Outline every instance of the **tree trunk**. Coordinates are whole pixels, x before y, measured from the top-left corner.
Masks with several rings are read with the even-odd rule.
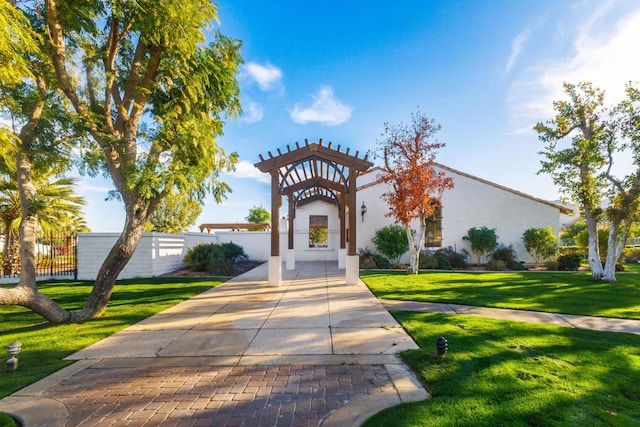
[[[588,260],[593,280],[601,280],[603,275],[603,266],[599,254],[598,239],[597,222],[590,208],[585,206],[584,205],[585,216],[588,232]]]
[[[32,163],[25,153],[30,149],[28,138],[23,136],[22,145],[17,157],[17,181],[21,207],[22,219],[20,225],[20,282],[13,289],[5,290],[0,296],[0,304],[8,304],[24,306],[37,313],[47,320],[53,323],[60,323],[69,319],[70,315],[68,311],[64,309],[48,297],[38,292],[36,278],[36,270],[37,256],[36,252],[37,218],[32,212],[32,206],[35,195],[35,190],[32,180]]]
[[[609,232],[607,256],[604,268],[602,279],[611,282],[616,282],[615,271],[616,264],[623,252],[626,242],[628,231],[628,227],[620,227],[620,223],[614,219],[610,226]]]
[[[3,241],[2,264],[2,269],[4,275],[8,276],[13,274],[13,259],[14,257],[12,251],[14,237],[11,235],[10,225],[4,223]]]
[[[71,313],[71,320],[75,322],[82,322],[91,318],[100,317],[105,310],[113,290],[114,285],[119,274],[129,261],[141,237],[150,212],[148,202],[141,198],[136,198],[131,202],[125,202],[126,214],[125,226],[122,233],[104,261],[99,271],[95,282],[86,304],[81,311]],[[125,200],[133,198],[129,194],[125,199]]]
[[[424,238],[426,230],[422,225],[415,237],[409,224],[405,224],[405,229],[407,234],[407,238],[409,243],[409,249],[410,253],[409,258],[409,266],[407,270],[407,274],[419,274],[419,260],[421,249],[424,244]],[[423,225],[425,221],[421,221]]]

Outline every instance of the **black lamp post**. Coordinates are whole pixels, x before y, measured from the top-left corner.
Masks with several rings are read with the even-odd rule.
[[[448,342],[445,337],[441,336],[435,340],[435,342],[437,355],[441,358],[445,358],[446,357],[446,353],[448,349]]]
[[[367,208],[363,201],[361,208],[361,212],[362,222],[364,222],[364,218],[366,211],[367,213]]]

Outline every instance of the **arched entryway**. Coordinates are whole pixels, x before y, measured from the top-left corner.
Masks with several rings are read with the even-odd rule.
[[[370,168],[373,164],[367,160],[367,155],[360,159],[358,151],[352,156],[348,148],[343,152],[339,144],[335,149],[330,141],[325,147],[321,138],[317,143],[310,143],[306,140],[303,146],[296,142],[294,150],[288,144],[284,153],[277,149],[277,156],[268,151],[268,158],[260,157],[260,161],[254,165],[262,172],[271,174],[271,255],[269,259],[269,285],[281,285],[282,260],[280,252],[280,210],[283,195],[287,197],[288,207],[288,234],[287,269],[295,269],[294,232],[293,226],[297,208],[319,200],[337,206],[339,225],[339,247],[338,264],[346,269],[345,273],[347,284],[357,284],[359,270],[356,242],[357,213],[356,198],[356,178],[358,174]]]

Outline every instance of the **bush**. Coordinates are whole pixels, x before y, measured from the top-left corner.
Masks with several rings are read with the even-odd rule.
[[[502,246],[496,249],[492,255],[492,260],[499,261],[503,261],[505,269],[514,270],[524,270],[525,268],[518,260],[515,252],[511,246]]]
[[[225,259],[230,261],[235,262],[239,260],[243,260],[248,259],[247,255],[244,251],[243,247],[231,242],[219,244],[224,253]]]
[[[234,260],[241,258],[247,258],[242,247],[231,242],[222,244],[199,244],[188,250],[184,260],[185,264],[194,267],[196,271],[207,271],[213,274],[226,275],[235,275]]]
[[[372,240],[379,252],[392,260],[396,265],[398,262],[400,257],[409,250],[409,245],[405,228],[398,225],[390,225],[377,230]]]
[[[473,227],[468,230],[467,235],[463,237],[463,240],[467,240],[470,242],[471,250],[477,257],[477,262],[480,266],[481,260],[485,258],[486,254],[494,250],[498,245],[498,239],[495,228],[493,229],[484,226],[480,228]]]
[[[194,267],[196,271],[207,271],[207,264],[212,252],[216,251],[218,245],[214,244],[198,244],[188,250],[186,255],[184,259],[185,264]]]
[[[579,269],[582,259],[581,255],[572,254],[570,255],[563,255],[558,258],[558,271],[576,271]]]
[[[445,258],[448,262],[449,267],[445,269],[463,269],[467,268],[467,264],[465,255],[457,252],[451,247],[448,247],[437,250],[433,255],[439,260]]]
[[[420,256],[419,263],[419,269],[437,269],[438,267],[438,259],[433,255],[429,252],[425,251],[423,251]]]
[[[485,267],[487,270],[496,271],[502,271],[507,270],[507,266],[505,262],[505,261],[498,259],[490,259],[492,260],[488,261]]]
[[[450,247],[440,249],[434,252],[430,251],[422,251],[420,255],[419,266],[420,269],[437,269],[441,270],[462,269],[467,267],[466,259],[464,255],[456,252]]]
[[[534,258],[536,268],[539,263],[553,256],[557,253],[558,247],[557,239],[551,227],[547,227],[545,228],[531,228],[526,230],[523,234],[522,238],[526,251]]]
[[[626,247],[623,251],[621,258],[623,262],[632,263],[640,263],[640,248],[630,246],[632,247]]]
[[[359,249],[359,267],[363,269],[389,269],[391,266],[391,262],[386,258],[368,249]]]
[[[553,259],[545,261],[545,268],[550,271],[557,271],[559,266],[558,260],[556,259]]]

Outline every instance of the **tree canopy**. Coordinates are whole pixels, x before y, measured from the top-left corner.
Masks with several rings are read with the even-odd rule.
[[[246,218],[244,219],[250,223],[257,223],[255,224],[263,223],[267,223],[271,220],[271,216],[270,211],[262,206],[254,206],[248,210],[249,212]],[[265,231],[264,230],[257,230],[259,231]]]
[[[405,227],[410,253],[410,272],[417,274],[420,252],[424,245],[426,230],[425,221],[435,215],[444,191],[453,187],[453,180],[442,172],[436,171],[434,164],[436,153],[446,145],[438,142],[435,137],[441,126],[419,111],[412,115],[412,124],[391,125],[387,123],[376,152],[383,160],[385,171],[382,179],[391,185],[391,190],[383,194],[383,198],[391,208],[389,215]],[[412,230],[412,222],[417,220],[419,224],[417,230]]]
[[[372,240],[375,245],[377,250],[385,256],[391,259],[392,263],[397,264],[401,256],[409,250],[409,245],[404,227],[397,225],[390,225],[377,230],[376,231]]]
[[[544,228],[531,228],[524,231],[522,238],[526,251],[534,258],[536,268],[540,262],[551,257],[557,253],[558,247],[557,237],[555,235],[551,227],[546,227]]]
[[[241,62],[239,42],[211,30],[217,18],[217,6],[205,0],[186,0],[178,2],[167,0],[68,2],[45,0],[43,8],[34,1],[20,2],[20,8],[34,14],[43,13],[38,21],[47,24],[38,28],[47,44],[39,52],[46,54],[55,73],[55,81],[66,99],[61,105],[69,104],[74,112],[66,116],[72,119],[74,128],[86,133],[91,137],[73,147],[82,155],[81,170],[90,174],[105,173],[112,179],[115,196],[124,203],[125,221],[122,234],[103,263],[86,304],[81,311],[69,312],[37,292],[35,281],[13,290],[0,290],[0,304],[19,303],[39,313],[52,322],[81,321],[100,315],[105,309],[117,277],[130,258],[150,217],[166,196],[176,192],[201,202],[209,193],[219,202],[231,188],[218,178],[220,172],[232,170],[238,158],[235,153],[227,154],[215,140],[223,131],[225,121],[240,114],[239,88],[235,76]],[[27,176],[34,166],[18,155],[18,177]],[[31,194],[30,186],[26,186],[26,195]],[[42,98],[42,108],[49,104]],[[25,253],[28,259],[34,253]]]

